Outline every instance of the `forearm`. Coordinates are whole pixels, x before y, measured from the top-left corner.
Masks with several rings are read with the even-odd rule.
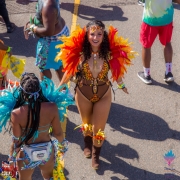
[[[67,77],[67,70],[64,74],[60,83],[59,86],[62,86],[63,84],[67,84],[71,78],[73,76]]]
[[[1,41],[0,44],[0,49],[6,51],[8,50],[8,46],[4,45]]]
[[[54,136],[58,141],[60,143],[64,140],[64,136],[62,131],[58,133],[51,133],[53,134],[53,138]]]
[[[12,143],[11,143],[9,157],[8,161],[15,161],[18,151],[19,153],[20,147],[17,147],[18,142],[17,141],[16,143],[14,139]]]
[[[12,142],[10,147],[10,151],[9,155],[12,156],[14,151],[14,143]]]
[[[117,81],[116,80],[117,84],[119,84],[123,83],[123,81],[121,77],[119,77]]]
[[[52,36],[54,35],[54,32],[53,31],[49,31],[47,28],[43,27],[41,27],[35,26],[34,29],[34,33],[39,37]]]
[[[121,77],[117,79],[119,80],[115,81],[117,82],[117,87],[118,89],[122,89],[125,93],[129,94],[125,85]]]

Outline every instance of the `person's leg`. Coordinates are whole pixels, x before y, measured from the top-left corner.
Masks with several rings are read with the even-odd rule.
[[[164,47],[164,53],[165,63],[172,63],[173,50],[172,47],[171,42],[167,43]]]
[[[29,161],[27,160],[23,160],[25,161],[17,161],[17,165],[19,177],[19,180],[32,180],[32,175],[34,171],[34,169],[29,169],[21,170],[24,166],[24,165],[29,163]],[[25,156],[23,151],[20,151],[18,154],[17,158],[24,158],[24,156]]]
[[[44,75],[45,76],[50,79],[52,78],[52,74],[50,70],[51,69],[47,69],[45,70],[44,70],[40,72],[40,77],[42,81],[43,79]]]
[[[7,28],[7,32],[10,33],[14,31],[14,25],[10,22],[8,12],[6,7],[5,0],[1,0],[0,5],[0,15],[2,16]]]
[[[93,111],[93,104],[82,94],[78,88],[76,90],[75,98],[76,104],[80,114],[82,121],[83,125],[82,129],[84,137],[84,154],[87,158],[91,157],[92,147],[92,134],[91,123],[92,125],[91,119]],[[86,125],[88,126],[85,126]]]
[[[158,28],[156,27],[151,26],[143,22],[141,26],[140,39],[140,41],[142,45],[142,57],[143,71],[137,73],[138,76],[143,82],[147,84],[151,84],[152,83],[150,74],[150,70],[151,54],[151,47],[158,33]]]
[[[55,70],[56,72],[57,78],[58,76],[59,82],[60,82],[64,74],[64,72],[62,72],[63,66],[59,66],[61,67],[57,70]]]
[[[34,171],[34,169],[31,169],[21,170],[22,167],[24,167],[23,161],[18,161],[17,164],[18,168],[19,180],[32,180],[32,175]]]
[[[40,165],[39,168],[41,169],[41,173],[44,179],[45,180],[51,180],[49,179],[53,177],[53,171],[55,162],[54,157],[55,157],[54,153],[54,149],[53,148],[51,156],[48,162],[44,165]]]
[[[169,41],[169,44],[168,42],[164,48],[164,55],[166,68],[164,80],[166,82],[173,82],[174,80],[174,78],[172,72],[172,61],[173,51],[171,43]]]
[[[172,73],[172,63],[173,49],[171,44],[171,40],[173,28],[173,24],[171,23],[165,26],[162,26],[160,30],[159,39],[161,43],[164,47],[164,56],[166,69],[165,74],[165,78],[163,79],[167,82],[171,82],[175,80],[174,79]]]
[[[142,47],[142,63],[144,68],[150,68],[151,54],[151,48],[148,48]]]
[[[94,104],[93,111],[92,121],[93,129],[93,138],[92,155],[92,166],[94,169],[98,169],[99,165],[99,157],[102,145],[104,141],[105,140],[100,140],[100,141],[95,137],[99,136],[98,132],[99,132],[103,133],[108,117],[111,105],[111,88],[109,88],[105,95],[97,102]]]

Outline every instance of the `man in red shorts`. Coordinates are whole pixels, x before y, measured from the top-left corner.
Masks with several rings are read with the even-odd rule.
[[[173,28],[173,19],[174,11],[172,3],[172,0],[146,0],[145,3],[143,17],[143,21],[141,27],[140,37],[140,41],[142,45],[142,55],[143,71],[137,73],[138,77],[145,83],[147,84],[151,84],[152,82],[150,74],[151,49],[151,47],[156,37],[159,36],[159,39],[164,48],[164,55],[166,68],[164,80],[166,83],[174,81],[173,75],[171,71],[172,67],[172,60],[173,50],[171,44],[171,40]],[[179,3],[180,5],[180,0],[174,0],[173,2]]]

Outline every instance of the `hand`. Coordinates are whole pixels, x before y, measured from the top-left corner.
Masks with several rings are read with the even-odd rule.
[[[12,56],[12,50],[11,48],[9,52],[7,52],[9,58],[10,57]]]
[[[12,56],[12,52],[10,51],[8,54],[9,58],[10,57]]]
[[[27,22],[25,26],[24,27],[24,35],[26,40],[28,40],[29,36],[29,34],[30,30],[26,30],[29,29],[31,25],[30,22]]]
[[[129,94],[127,88],[125,87],[121,89],[127,94]]]

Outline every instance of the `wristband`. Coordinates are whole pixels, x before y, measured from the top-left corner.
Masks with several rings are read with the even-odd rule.
[[[122,84],[118,84],[118,88],[123,89],[125,88],[125,84],[123,82]]]
[[[9,53],[11,51],[11,47],[8,46],[8,48],[6,52]]]

